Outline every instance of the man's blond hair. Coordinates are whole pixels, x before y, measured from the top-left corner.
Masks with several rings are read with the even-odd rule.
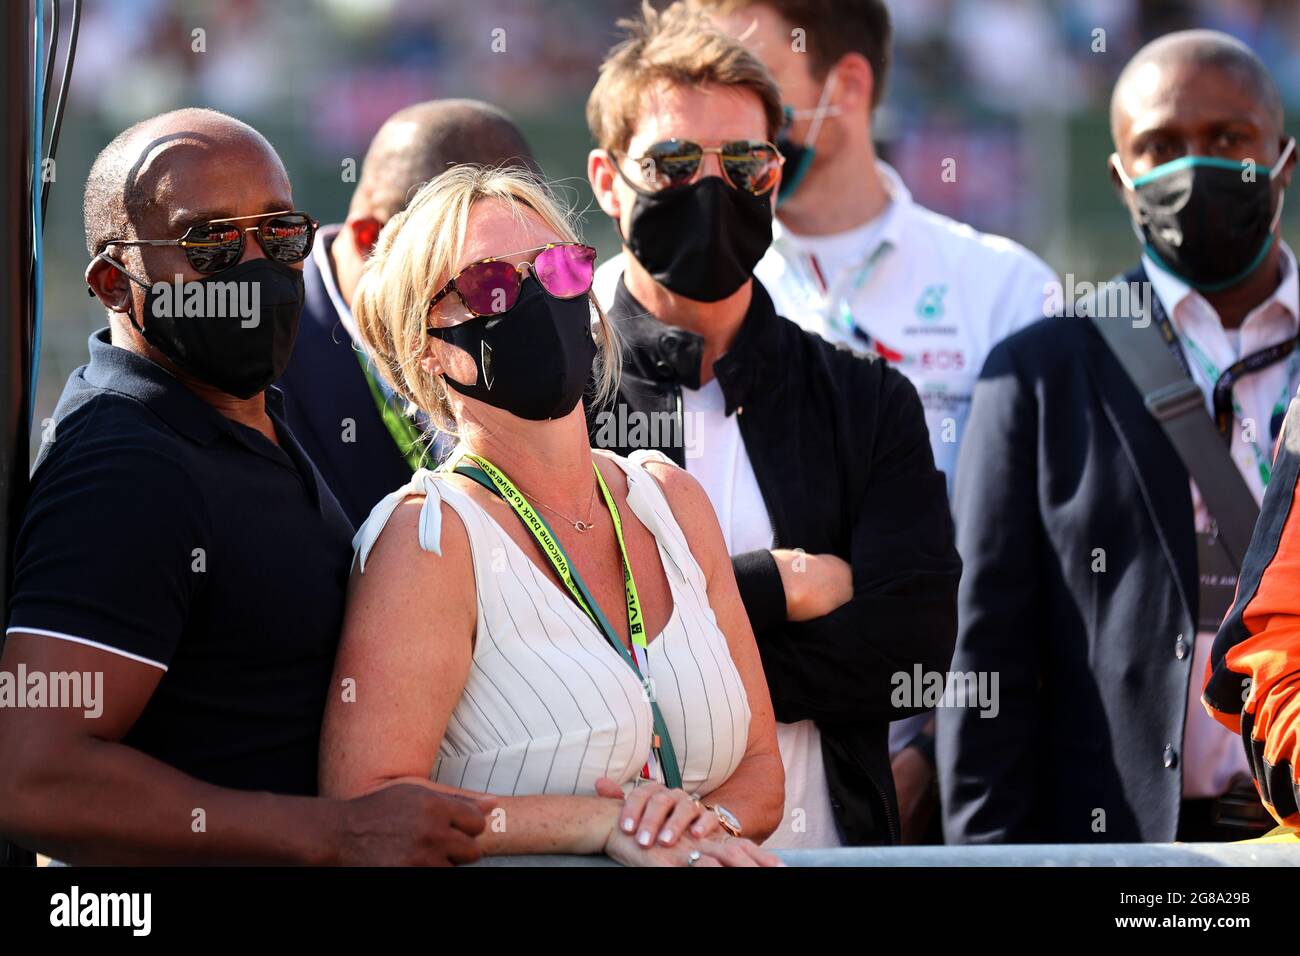
[[[659,12],[644,0],[640,19],[620,19],[617,24],[628,36],[610,51],[600,68],[600,75],[587,103],[587,120],[593,137],[600,149],[624,151],[633,136],[646,94],[660,87],[713,85],[751,90],[760,99],[766,116],[768,140],[774,140],[783,122],[779,89],[760,60],[736,40],[719,31],[706,17],[692,10],[680,0]]]

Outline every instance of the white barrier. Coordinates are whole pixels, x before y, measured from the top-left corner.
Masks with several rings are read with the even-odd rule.
[[[1300,844],[1197,843],[1193,844],[1131,844],[871,847],[818,850],[781,851],[776,854],[792,867],[1178,867],[1300,866]],[[475,865],[481,866],[618,866],[611,859],[601,856],[538,855],[490,857]]]

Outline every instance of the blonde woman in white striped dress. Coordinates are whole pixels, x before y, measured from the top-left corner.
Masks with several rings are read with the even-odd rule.
[[[345,798],[403,782],[491,800],[490,826],[479,839],[485,854],[603,853],[629,865],[774,865],[777,859],[756,847],[782,819],[784,779],[768,690],[716,517],[697,480],[658,454],[623,459],[590,449],[580,390],[591,374],[604,392],[616,381],[618,346],[614,332],[581,288],[581,261],[573,290],[564,289],[566,262],[586,256],[547,189],[520,172],[458,167],[433,181],[385,227],[358,291],[354,309],[364,339],[392,387],[461,439],[452,460],[494,465],[550,529],[624,647],[619,650],[579,606],[517,512],[504,498],[461,473],[423,470],[378,505],[358,532],[348,609],[322,735],[321,793]],[[618,516],[648,641],[641,660],[652,694],[629,663],[628,598],[614,515]],[[671,744],[671,757],[655,747],[653,696]],[[469,268],[491,257],[521,268]],[[668,789],[668,759],[680,774],[680,788]],[[598,473],[617,511],[608,511]]]

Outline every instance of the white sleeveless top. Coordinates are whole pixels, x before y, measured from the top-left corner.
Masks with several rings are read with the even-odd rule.
[[[354,537],[355,557],[364,573],[366,558],[395,508],[411,494],[425,494],[418,525],[421,548],[439,554],[442,501],[458,513],[469,535],[477,593],[476,639],[471,667],[460,699],[453,711],[429,777],[442,784],[499,795],[592,795],[598,778],[606,775],[631,790],[648,758],[653,724],[650,704],[635,673],[560,585],[547,577],[483,508],[440,474],[421,468],[408,484],[380,501]],[[628,476],[627,506],[655,537],[674,603],[669,622],[648,645],[649,676],[673,743],[685,791],[706,794],[719,786],[735,771],[745,751],[751,714],[745,689],[708,600],[706,580],[657,481],[643,468],[646,459],[670,461],[660,453],[641,451],[629,459],[613,458]]]

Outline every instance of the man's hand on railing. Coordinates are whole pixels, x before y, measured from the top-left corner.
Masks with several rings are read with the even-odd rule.
[[[476,838],[485,830],[486,814],[496,804],[492,798],[473,799],[409,784],[395,784],[366,795],[340,803],[339,863],[347,865],[426,865],[443,866],[470,863],[480,859],[481,849]]]

